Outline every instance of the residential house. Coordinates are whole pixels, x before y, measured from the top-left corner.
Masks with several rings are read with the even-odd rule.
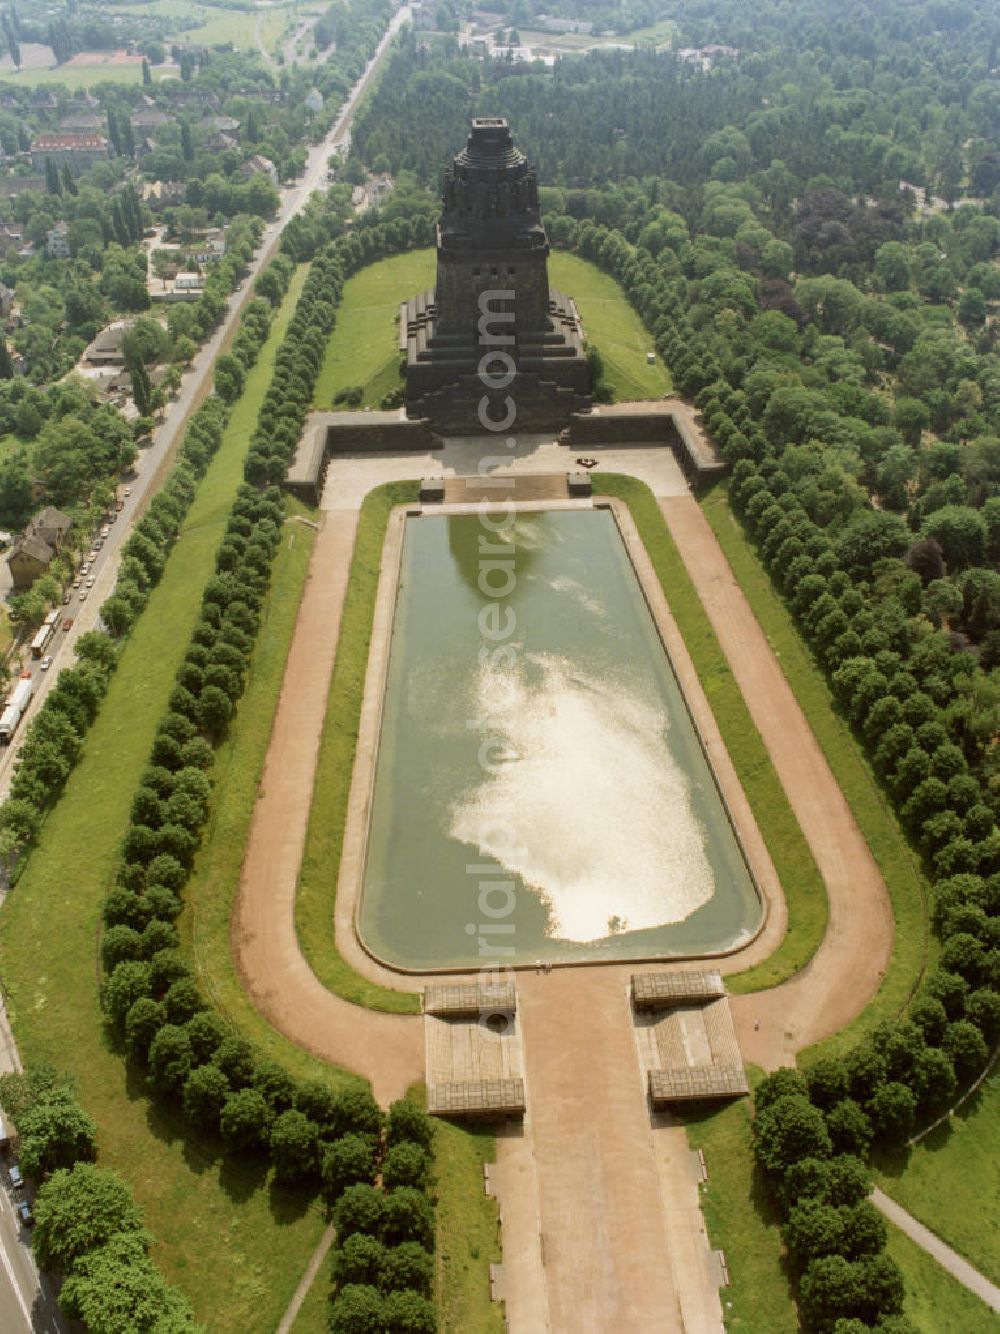
[[[67,166],[74,173],[82,172],[99,162],[107,160],[109,155],[108,139],[102,135],[93,133],[76,133],[60,132],[40,134],[33,139],[30,149],[30,155],[33,170],[44,172],[47,159],[52,160],[57,167]]]
[[[102,367],[124,367],[124,358],[123,345],[124,337],[131,325],[129,321],[118,321],[101,330],[85,351],[83,360],[93,366]]]
[[[171,124],[173,119],[155,106],[151,108],[142,107],[130,115],[130,122],[133,129],[144,133],[161,129],[165,126]]]
[[[199,239],[188,253],[190,258],[199,264],[213,263],[219,261],[225,256],[226,250],[225,236],[220,228]]]
[[[46,233],[45,255],[49,258],[70,258],[70,248],[68,240],[68,224],[64,221],[59,221]]]
[[[36,580],[47,572],[55,553],[43,540],[29,535],[23,535],[16,540],[7,557],[7,561],[14,589],[23,591],[31,587]]]
[[[20,590],[30,588],[36,579],[46,573],[72,523],[70,517],[49,506],[39,512],[12,546],[7,558],[14,588]]]
[[[261,173],[267,176],[276,189],[279,185],[279,179],[276,166],[270,159],[261,154],[254,154],[243,163],[240,169],[240,175],[245,179],[250,179],[256,174]]]
[[[144,184],[142,191],[142,201],[149,206],[154,213],[164,209],[182,204],[185,196],[185,187],[183,182],[169,181],[155,181]]]
[[[58,131],[70,133],[100,133],[106,128],[107,122],[106,116],[89,110],[73,110],[59,122]]]
[[[64,513],[51,506],[45,506],[30,522],[26,531],[45,542],[56,551],[60,549],[63,539],[72,525],[72,519]]]

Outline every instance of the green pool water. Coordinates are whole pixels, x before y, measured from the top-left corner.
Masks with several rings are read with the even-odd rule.
[[[389,964],[420,970],[485,964],[635,958],[721,952],[751,938],[762,920],[759,899],[613,517],[607,509],[523,513],[501,534],[487,531],[478,515],[410,517],[405,527],[358,928],[367,949]]]

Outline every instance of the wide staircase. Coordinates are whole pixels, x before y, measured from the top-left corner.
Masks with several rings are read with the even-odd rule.
[[[486,477],[467,476],[445,477],[443,503],[452,504],[471,505],[489,502],[500,504],[511,500],[518,504],[530,501],[544,501],[565,500],[570,498],[568,477],[566,473],[546,474],[541,473],[512,475],[496,474]]]

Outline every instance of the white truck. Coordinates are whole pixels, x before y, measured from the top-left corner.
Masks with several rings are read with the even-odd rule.
[[[34,682],[27,678],[21,678],[11,695],[0,717],[0,744],[8,744],[14,734],[32,697],[34,690]]]

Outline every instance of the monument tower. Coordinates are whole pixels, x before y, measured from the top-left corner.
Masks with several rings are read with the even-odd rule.
[[[549,287],[547,270],[548,242],[540,216],[536,174],[513,142],[506,119],[475,118],[465,148],[455,156],[444,177],[442,211],[437,227],[437,285],[402,304],[400,341],[406,345],[406,415],[426,419],[436,432],[451,434],[483,434],[483,414],[493,423],[507,419],[513,405],[517,416],[511,429],[526,432],[558,429],[568,423],[571,413],[590,408],[591,379],[578,312],[572,299]],[[482,360],[493,348],[499,354],[494,360]]]

